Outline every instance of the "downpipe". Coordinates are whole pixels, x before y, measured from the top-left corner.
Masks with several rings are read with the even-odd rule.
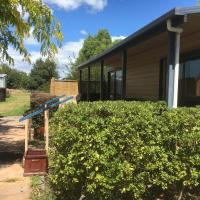
[[[173,101],[172,108],[177,108],[178,102],[178,93],[179,77],[179,71],[180,63],[179,65],[180,57],[180,40],[181,34],[183,31],[183,29],[181,28],[173,27],[170,19],[168,20],[167,21],[167,29],[169,32],[173,32],[176,33],[175,50],[175,60],[174,73],[174,77],[173,94]]]

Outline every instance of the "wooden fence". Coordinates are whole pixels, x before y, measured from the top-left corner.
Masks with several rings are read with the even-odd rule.
[[[52,77],[50,88],[50,94],[54,96],[66,95],[69,96],[77,96],[78,94],[78,81],[74,80],[57,80],[53,78]]]

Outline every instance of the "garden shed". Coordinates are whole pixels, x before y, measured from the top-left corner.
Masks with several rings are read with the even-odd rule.
[[[6,97],[6,80],[7,74],[0,74],[0,101],[5,101]]]
[[[6,88],[6,80],[7,74],[0,74],[0,88]]]

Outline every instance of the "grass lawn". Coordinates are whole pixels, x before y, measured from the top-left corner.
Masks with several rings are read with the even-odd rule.
[[[7,97],[5,102],[0,102],[0,116],[19,116],[23,115],[24,111],[26,111],[30,106],[30,93],[26,92],[28,91],[18,90],[11,90],[9,98],[8,99]]]

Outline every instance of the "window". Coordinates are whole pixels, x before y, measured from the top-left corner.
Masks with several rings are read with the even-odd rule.
[[[122,97],[122,70],[117,70],[115,71],[109,72],[109,99],[113,99],[111,100],[117,99],[121,99]]]
[[[90,96],[90,101],[95,101],[100,99],[100,85],[101,73],[101,69],[99,64],[94,64],[96,65],[92,65],[90,69],[90,90],[89,88]]]
[[[87,100],[87,96],[88,86],[88,68],[85,68],[81,70],[82,72],[80,91],[81,91],[81,99],[83,100]]]
[[[180,71],[179,79],[180,87],[180,98],[181,96],[183,100],[181,102],[182,104],[191,106],[194,105],[200,104],[200,58],[197,58],[193,59],[189,59],[184,61],[182,67]]]
[[[122,95],[122,70],[118,70],[117,72],[116,70],[116,99],[121,99]]]
[[[180,106],[190,106],[199,105],[200,103],[200,55],[199,57],[198,53],[196,57],[191,57],[191,55],[195,55],[193,53],[191,54],[187,54],[186,56],[182,56],[179,71],[179,89],[178,102]],[[162,61],[161,59],[160,74],[160,99],[165,100],[167,100],[167,71],[167,59],[163,59]]]

